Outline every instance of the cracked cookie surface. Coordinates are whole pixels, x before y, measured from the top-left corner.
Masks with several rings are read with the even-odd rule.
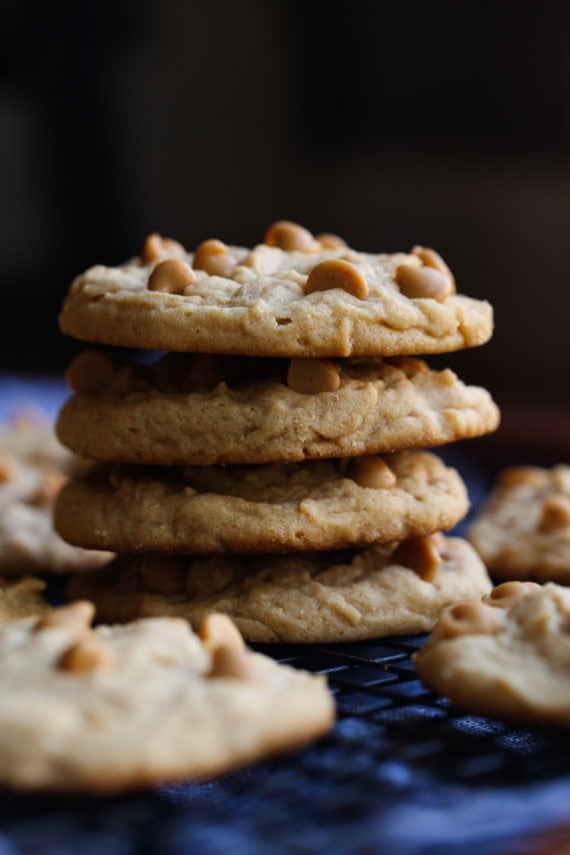
[[[486,390],[464,385],[451,370],[432,371],[420,360],[405,358],[391,360],[273,360],[168,354],[151,366],[108,364],[108,376],[95,377],[98,355],[92,356],[91,377],[87,352],[75,364],[87,375],[75,381],[79,391],[68,400],[59,417],[57,429],[61,441],[79,455],[99,460],[166,465],[237,463],[259,463],[329,457],[348,457],[432,446],[477,436],[497,428],[499,411]],[[304,375],[313,388],[308,393],[302,383]],[[77,373],[71,365],[70,378]],[[317,373],[330,372],[322,378]]]
[[[465,487],[458,473],[429,452],[402,452],[391,455],[343,460],[324,460],[250,466],[164,468],[128,467],[100,464],[84,477],[69,482],[61,492],[55,510],[56,529],[71,543],[119,552],[169,552],[188,553],[296,551],[339,548],[375,542],[390,542],[450,528],[465,515],[468,505]]]
[[[443,607],[466,597],[477,597],[489,591],[491,584],[483,564],[469,544],[458,538],[442,538],[436,567],[424,573],[425,564],[410,561],[408,556],[396,552],[397,545],[374,546],[346,553],[212,557],[164,556],[121,557],[103,572],[72,580],[70,589],[72,596],[88,596],[96,604],[98,616],[105,621],[123,621],[146,615],[177,615],[198,626],[208,611],[215,610],[229,615],[248,640],[258,642],[320,642],[349,641],[386,635],[422,632],[431,629]]]
[[[452,293],[443,300],[427,296],[405,296],[406,288],[397,281],[397,269],[402,266],[424,270],[417,254],[374,254],[357,252],[344,246],[310,251],[288,250],[262,244],[252,250],[236,247],[226,247],[231,266],[191,270],[201,264],[195,254],[183,253],[176,263],[190,273],[177,278],[170,291],[164,290],[154,275],[159,258],[155,257],[144,263],[138,257],[118,267],[94,266],[74,280],[60,314],[60,330],[84,341],[120,346],[170,351],[237,354],[257,356],[318,357],[378,356],[441,353],[484,344],[492,334],[492,310],[489,303]],[[308,285],[312,271],[322,263],[338,260],[346,264],[367,287],[350,293],[341,286],[310,291]]]

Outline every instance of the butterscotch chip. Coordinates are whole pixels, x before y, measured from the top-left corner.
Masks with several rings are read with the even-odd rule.
[[[450,279],[453,293],[455,292],[455,279],[450,269],[441,256],[434,250],[430,248],[417,245],[412,248],[411,253],[419,258],[424,266],[437,270]]]
[[[98,393],[111,380],[115,372],[115,365],[113,359],[102,351],[94,349],[86,349],[76,356],[70,365],[66,373],[66,379],[71,390],[77,394],[89,395]]]
[[[159,233],[152,233],[145,240],[141,254],[141,260],[143,264],[158,260],[170,258],[184,258],[186,253],[183,246],[178,242],[172,239],[164,238]]]
[[[499,579],[534,579],[540,582],[552,580],[570,584],[570,466],[558,465],[549,470],[532,467],[519,467],[505,471],[498,476],[497,484],[469,529],[468,536],[493,574]]]
[[[451,293],[442,303],[438,289],[438,299],[411,299],[405,296],[393,276],[398,266],[409,265],[426,275],[442,275],[435,269],[423,266],[416,255],[402,253],[390,255],[358,252],[347,247],[324,248],[315,240],[313,249],[288,249],[262,244],[251,249],[214,243],[218,253],[205,253],[209,261],[202,261],[203,249],[182,259],[193,266],[197,280],[177,301],[147,289],[152,265],[142,265],[136,260],[114,268],[97,265],[74,280],[60,316],[61,330],[80,339],[100,343],[173,352],[216,353],[250,356],[324,358],[409,355],[446,352],[485,343],[492,333],[492,312],[489,304]],[[312,270],[328,260],[352,265],[337,277],[349,290],[322,282],[318,290],[304,290]],[[312,286],[320,275],[312,273]]]
[[[316,240],[323,249],[342,249],[347,247],[346,242],[338,235],[330,233],[322,233],[316,236]]]
[[[570,726],[570,591],[552,583],[543,586],[528,586],[517,591],[520,596],[485,597],[486,601],[494,606],[473,602],[455,606],[444,612],[426,644],[415,656],[415,664],[419,675],[427,686],[451,699],[454,704],[472,713],[511,721]]]
[[[433,581],[442,562],[441,551],[443,545],[438,533],[433,535],[410,539],[399,544],[392,557],[394,562],[410,569],[417,573],[421,578],[427,581]]]
[[[509,581],[496,586],[483,601],[494,607],[504,608],[508,607],[534,590],[538,590],[540,586],[536,583],[530,582]]]
[[[203,241],[197,248],[194,255],[193,265],[196,270],[202,270],[213,276],[219,276],[226,277],[235,266],[236,262],[228,247],[221,241],[214,239]]]
[[[95,609],[92,603],[87,601],[79,600],[66,606],[51,611],[37,622],[34,627],[35,631],[40,631],[56,627],[59,628],[64,628],[74,633],[82,633],[88,630],[95,614]]]
[[[399,286],[402,294],[411,299],[424,298],[429,298],[444,302],[453,292],[451,278],[437,269],[430,267],[420,267],[404,264],[397,267],[395,273],[395,280]]]
[[[328,360],[306,359],[292,359],[287,374],[287,386],[291,389],[302,394],[313,395],[337,390],[340,386],[341,381],[339,368]]]
[[[0,481],[0,574],[13,577],[37,572],[73,572],[95,568],[107,562],[111,556],[107,553],[89,552],[66,544],[54,530],[52,516],[55,497],[69,475],[84,468],[55,438],[51,425],[39,420],[20,420],[0,426],[0,459],[9,478]],[[87,393],[85,399],[92,399]]]
[[[170,353],[148,368],[145,382],[135,379],[130,387],[124,383],[126,365],[116,369],[115,381],[99,396],[76,395],[65,403],[56,428],[62,441],[81,456],[92,459],[165,465],[232,463],[258,463],[335,457],[343,458],[382,453],[403,448],[426,447],[475,436],[496,429],[500,412],[484,389],[464,385],[452,372],[432,371],[420,360],[408,358],[385,360],[315,360],[294,359],[288,362],[219,356],[194,356]],[[334,407],[330,403],[330,395],[318,393],[334,391]]]
[[[447,608],[442,614],[438,623],[438,633],[447,637],[454,637],[462,635],[494,634],[499,629],[502,623],[495,610],[483,603],[468,601]]]
[[[245,637],[254,642],[320,642],[347,641],[426,631],[432,628],[445,605],[488,593],[491,585],[483,564],[469,545],[459,538],[444,538],[441,563],[432,579],[426,579],[393,559],[395,544],[377,545],[344,553],[316,552],[296,555],[282,554],[247,556],[183,557],[187,570],[187,597],[178,594],[158,594],[147,588],[141,575],[142,558],[123,556],[103,572],[74,579],[70,587],[70,596],[89,596],[96,603],[98,618],[108,621],[121,621],[144,615],[173,615],[187,619],[197,629],[210,611],[222,612],[231,617]]]
[[[352,460],[348,471],[351,478],[361,487],[375,489],[389,489],[395,486],[397,482],[396,476],[385,461],[378,457],[362,457]]]
[[[198,634],[207,649],[213,651],[221,647],[230,647],[235,649],[239,652],[243,652],[245,648],[242,636],[235,625],[227,615],[215,612],[206,615],[200,626]]]
[[[336,289],[340,289],[359,299],[366,299],[369,293],[368,285],[364,276],[353,264],[342,259],[332,259],[317,264],[310,272],[305,285],[305,294],[309,295],[315,292]]]
[[[116,660],[110,650],[98,636],[92,634],[71,645],[61,656],[57,664],[60,669],[78,674],[111,669],[116,666]]]
[[[277,247],[286,251],[291,251],[312,252],[319,249],[319,243],[307,229],[299,225],[289,221],[279,221],[272,224],[267,231],[264,238],[264,243],[272,247]]]
[[[196,282],[196,277],[194,272],[190,266],[180,259],[168,259],[156,265],[150,275],[148,282],[148,289],[151,291],[156,291],[179,295],[184,294],[188,286]]]
[[[540,530],[546,532],[563,528],[568,528],[570,525],[570,496],[566,496],[561,494],[554,494],[546,499],[543,505],[541,518],[539,526]]]
[[[8,482],[12,479],[14,474],[11,466],[8,460],[4,455],[0,455],[0,484],[4,484]]]
[[[122,626],[100,626],[80,640],[63,626],[59,632],[34,633],[32,619],[12,621],[0,627],[0,785],[22,791],[56,791],[110,793],[188,778],[208,778],[282,750],[296,747],[328,731],[334,719],[334,705],[324,678],[282,665],[260,654],[225,646],[211,652],[181,619],[154,618]]]
[[[120,467],[118,477],[109,482],[109,468],[102,464],[64,487],[56,500],[55,527],[70,543],[122,552],[149,552],[194,553],[292,551],[341,548],[369,543],[397,541],[452,527],[465,515],[468,505],[465,487],[459,475],[428,452],[403,452],[384,457],[397,482],[373,489],[361,486],[351,477],[345,460],[312,460],[297,464],[269,464],[254,466],[204,466],[153,470],[146,467]]]

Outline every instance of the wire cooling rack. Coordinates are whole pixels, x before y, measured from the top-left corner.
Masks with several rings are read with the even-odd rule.
[[[327,676],[338,706],[338,722],[330,735],[301,751],[266,762],[214,782],[160,787],[151,792],[101,800],[0,796],[0,855],[72,855],[150,853],[157,855],[232,853],[386,853],[393,855],[486,855],[511,852],[516,840],[566,817],[570,800],[568,736],[559,730],[514,727],[454,709],[449,702],[426,689],[416,677],[411,656],[425,637],[401,637],[378,641],[316,646],[258,646],[279,660]]]

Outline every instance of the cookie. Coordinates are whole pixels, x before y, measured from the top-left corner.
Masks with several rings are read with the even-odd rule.
[[[570,585],[570,465],[558,465],[549,470],[532,467],[519,467],[506,470],[499,476],[497,485],[469,529],[468,536],[493,575],[500,579],[535,579],[542,582],[551,580]]]
[[[390,542],[453,527],[466,513],[468,502],[465,487],[459,475],[429,452],[401,452],[393,455],[342,460],[306,461],[302,463],[247,466],[166,468],[124,467],[100,464],[84,477],[69,482],[59,496],[55,512],[55,527],[69,543],[119,552],[164,552],[191,553],[296,551],[339,548],[376,542]]]
[[[92,552],[68,545],[54,530],[52,519],[53,505],[57,494],[68,476],[78,470],[79,464],[57,441],[49,424],[33,419],[18,419],[0,428],[0,574],[17,575],[33,571],[62,572],[86,570],[101,566],[111,557],[108,553]]]
[[[319,642],[350,641],[388,635],[422,632],[431,629],[443,607],[468,597],[477,597],[490,590],[491,584],[482,562],[466,541],[437,534],[401,544],[378,545],[344,553],[313,553],[285,555],[199,557],[154,555],[121,557],[102,572],[74,578],[70,584],[71,597],[88,597],[96,604],[98,617],[109,622],[124,621],[140,616],[174,615],[185,618],[197,627],[211,609],[230,615],[246,639],[256,642]]]
[[[141,256],[118,267],[93,266],[73,282],[58,319],[62,332],[88,342],[157,350],[281,357],[325,357],[378,356],[441,353],[484,344],[492,334],[492,309],[488,303],[457,294],[450,270],[433,250],[417,247],[409,254],[369,254],[314,239],[276,239],[269,231],[264,243],[250,250],[212,241],[201,244],[193,254],[186,254],[180,245],[151,236],[152,248],[147,240]]]
[[[61,441],[79,455],[99,460],[160,465],[177,465],[295,461],[313,458],[348,457],[437,445],[483,434],[497,428],[499,411],[486,390],[464,385],[451,370],[431,371],[424,362],[411,358],[355,360],[258,360],[249,358],[168,354],[151,366],[115,365],[107,355],[98,351],[83,351],[72,364],[67,376],[75,392],[60,413],[57,429]]]
[[[30,577],[15,581],[0,577],[0,623],[13,619],[42,614],[48,609],[48,605],[42,594],[45,584],[42,580]]]
[[[570,590],[548,582],[543,588],[534,583],[508,582],[502,584],[480,602],[467,602],[455,605],[444,611],[424,648],[416,655],[415,662],[418,673],[427,686],[451,699],[457,706],[478,714],[513,721],[570,727]]]
[[[190,777],[209,777],[282,750],[303,744],[329,730],[333,719],[333,703],[324,678],[299,671],[247,650],[231,621],[223,615],[210,615],[203,623],[199,637],[193,634],[187,622],[171,618],[142,620],[125,626],[88,628],[94,609],[88,602],[78,602],[41,618],[13,621],[0,627],[0,784],[22,791],[36,790],[107,793]]]

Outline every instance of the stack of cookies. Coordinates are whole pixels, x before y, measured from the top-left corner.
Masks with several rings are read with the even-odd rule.
[[[488,593],[491,584],[479,557],[465,541],[441,535],[465,515],[469,503],[461,477],[424,448],[483,434],[497,427],[498,411],[486,390],[465,386],[451,370],[433,371],[416,355],[447,352],[484,343],[493,332],[490,304],[457,295],[452,274],[435,251],[416,246],[410,254],[376,255],[352,251],[336,235],[314,235],[291,222],[271,225],[262,244],[250,250],[208,239],[189,255],[179,243],[151,234],[139,257],[117,268],[95,266],[74,281],[60,317],[61,331],[94,344],[163,352],[149,362],[119,361],[109,348],[81,352],[67,375],[74,393],[58,419],[58,436],[73,452],[100,463],[65,486],[56,506],[56,529],[70,544],[120,553],[112,565],[72,581],[70,595],[92,599],[101,620],[119,623],[140,616],[181,615],[197,627],[211,610],[229,614],[248,641],[342,641],[429,630],[445,605]]]

